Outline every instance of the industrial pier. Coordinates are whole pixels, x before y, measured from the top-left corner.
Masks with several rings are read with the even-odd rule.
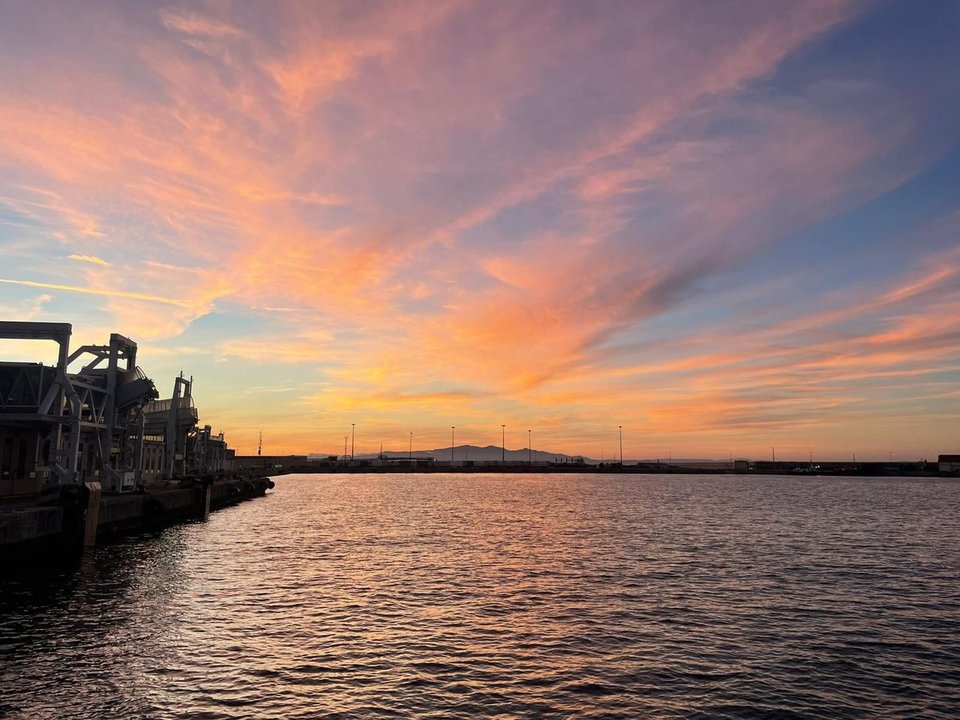
[[[0,341],[47,341],[58,345],[56,366],[32,362],[0,362],[0,557],[29,557],[39,550],[68,550],[96,544],[97,540],[151,529],[192,518],[203,518],[214,509],[263,494],[274,485],[268,478],[239,477],[233,473],[233,454],[221,434],[214,435],[209,425],[201,426],[192,396],[193,380],[180,375],[174,379],[171,397],[162,400],[153,381],[136,365],[137,343],[114,332],[106,345],[85,345],[70,351],[72,326],[66,323],[0,322]]]

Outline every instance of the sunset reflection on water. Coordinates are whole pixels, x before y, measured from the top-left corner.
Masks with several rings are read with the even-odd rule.
[[[743,717],[792,711],[807,717],[913,714],[947,718],[958,704],[958,516],[960,485],[939,481],[683,476],[320,475],[282,477],[271,496],[216,513],[207,521],[97,549],[92,561],[57,571],[15,574],[0,581],[0,642],[5,658],[0,708],[12,717],[639,717]]]

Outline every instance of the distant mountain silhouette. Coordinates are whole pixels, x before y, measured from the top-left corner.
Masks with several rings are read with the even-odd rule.
[[[512,463],[522,463],[531,460],[536,463],[555,462],[572,462],[579,457],[587,464],[600,464],[600,459],[551,452],[534,449],[530,452],[527,448],[502,450],[500,446],[488,445],[483,447],[470,445],[456,445],[453,451],[454,462],[472,461],[477,462],[499,462],[503,454],[504,461]],[[411,457],[421,459],[431,457],[438,461],[451,461],[451,450],[449,446],[428,450],[414,450]],[[384,451],[384,457],[402,459],[410,456],[410,452],[398,451]],[[624,464],[634,464],[638,462],[657,462],[658,458],[641,460],[624,458]],[[673,463],[678,464],[709,461],[700,459],[672,459]],[[374,454],[357,455],[358,457],[371,458],[378,457]],[[606,463],[616,462],[619,458],[606,457]],[[667,458],[659,458],[660,462],[667,463]]]
[[[506,449],[504,453],[500,447],[490,445],[483,447],[468,445],[456,445],[453,450],[453,458],[455,462],[469,461],[482,462],[499,462],[502,458],[507,462],[526,462],[532,459],[533,462],[547,462],[570,461],[575,457],[561,453],[553,453],[534,449],[531,453],[527,448],[517,449]],[[451,457],[451,447],[447,447],[428,450],[417,450],[412,453],[413,458],[424,458],[431,457],[438,461],[449,461]],[[410,456],[410,452],[398,451],[384,451],[383,455],[390,458],[405,458]],[[375,453],[364,457],[376,457]],[[583,458],[587,462],[595,462],[587,458]]]

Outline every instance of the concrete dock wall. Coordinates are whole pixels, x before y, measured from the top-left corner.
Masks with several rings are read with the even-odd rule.
[[[6,510],[0,510],[0,547],[23,545],[33,542],[46,543],[56,541],[62,533],[63,527],[63,510],[59,507],[35,507]]]
[[[157,530],[163,527],[193,519],[203,519],[208,512],[264,495],[274,484],[269,478],[236,479],[211,483],[196,483],[180,487],[162,488],[149,488],[142,493],[106,494],[101,497],[97,522],[96,539],[98,543],[126,535]],[[41,506],[0,509],[0,559],[29,559],[40,552],[51,551],[66,553],[82,548],[85,507],[80,492],[64,494],[57,503]]]

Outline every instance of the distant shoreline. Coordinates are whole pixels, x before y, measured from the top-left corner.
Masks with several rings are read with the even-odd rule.
[[[856,467],[819,467],[811,468],[792,463],[784,463],[782,467],[755,467],[744,469],[687,466],[663,464],[622,465],[610,463],[600,465],[554,464],[490,464],[392,463],[379,465],[362,460],[351,463],[309,464],[281,464],[243,465],[242,471],[263,476],[272,476],[298,474],[548,474],[648,475],[652,474],[675,475],[801,476],[819,477],[958,477],[958,475],[939,472],[935,463],[929,463],[927,468],[915,467],[920,463],[911,463],[912,467],[879,463],[863,463]]]

